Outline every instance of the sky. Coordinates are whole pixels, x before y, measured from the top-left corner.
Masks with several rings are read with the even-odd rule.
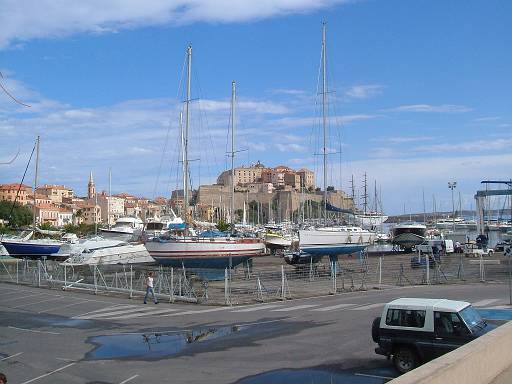
[[[231,81],[236,81],[236,166],[247,165],[259,160],[267,166],[287,165],[295,169],[306,167],[316,172],[318,186],[323,184],[321,148],[322,135],[319,81],[322,21],[327,23],[328,153],[327,183],[350,193],[350,179],[354,176],[356,192],[360,197],[365,172],[371,196],[376,187],[382,207],[387,214],[413,213],[432,210],[434,198],[437,210],[451,211],[452,203],[448,181],[457,181],[454,199],[467,209],[474,208],[473,196],[485,179],[510,180],[512,160],[512,113],[510,91],[512,87],[512,2],[505,0],[212,0],[98,0],[65,2],[58,0],[0,0],[0,83],[18,102],[0,90],[0,177],[0,183],[20,182],[38,134],[41,138],[39,184],[64,184],[84,196],[91,170],[98,190],[108,190],[108,171],[112,171],[112,192],[127,192],[147,197],[166,196],[180,185],[179,115],[184,97],[184,62],[187,45],[192,44],[192,93],[190,135],[191,186],[214,182],[221,171],[228,168]],[[31,163],[24,182],[33,185],[34,171]]]

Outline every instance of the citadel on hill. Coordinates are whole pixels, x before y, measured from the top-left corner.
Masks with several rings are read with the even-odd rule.
[[[73,190],[63,185],[44,185],[36,188],[35,196],[32,188],[21,183],[0,184],[0,200],[15,202],[36,210],[36,220],[39,225],[46,223],[56,227],[61,227],[68,224],[112,224],[121,216],[135,216],[145,221],[149,219],[157,219],[170,213],[169,206],[177,215],[182,215],[183,199],[183,190],[175,190],[171,192],[171,198],[159,197],[152,200],[127,193],[120,193],[110,196],[104,191],[98,194],[91,171],[87,186],[87,196],[77,197]],[[265,223],[273,221],[294,220],[300,217],[320,217],[320,206],[323,200],[323,191],[315,187],[315,173],[307,169],[294,170],[282,164],[274,168],[266,167],[259,161],[253,165],[234,168],[234,190],[235,222],[241,221],[245,206],[247,221],[253,223]],[[216,222],[220,220],[229,220],[229,207],[231,203],[231,169],[219,174],[216,185],[200,185],[197,190],[190,191],[191,201],[189,215],[200,221]],[[341,191],[328,187],[328,201],[339,208],[354,209],[354,200]]]

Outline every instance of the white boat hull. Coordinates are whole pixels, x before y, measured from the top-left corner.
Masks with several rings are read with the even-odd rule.
[[[299,231],[299,247],[301,251],[315,255],[336,255],[349,254],[364,250],[373,240],[373,233],[361,229],[351,231],[335,229],[322,228],[313,230],[303,230]]]

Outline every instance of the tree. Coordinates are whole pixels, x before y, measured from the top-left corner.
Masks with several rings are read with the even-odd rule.
[[[230,227],[228,223],[221,219],[217,224],[216,227],[219,231],[223,232],[228,231]]]
[[[0,201],[0,219],[8,221],[8,225],[13,228],[20,227],[25,225],[29,225],[32,221],[33,215],[31,210],[28,207],[19,205],[18,203],[13,203],[9,201]]]

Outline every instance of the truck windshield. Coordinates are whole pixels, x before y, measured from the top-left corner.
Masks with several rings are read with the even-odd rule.
[[[460,312],[460,315],[468,326],[472,328],[476,327],[480,325],[484,322],[479,313],[470,305],[464,309]]]

